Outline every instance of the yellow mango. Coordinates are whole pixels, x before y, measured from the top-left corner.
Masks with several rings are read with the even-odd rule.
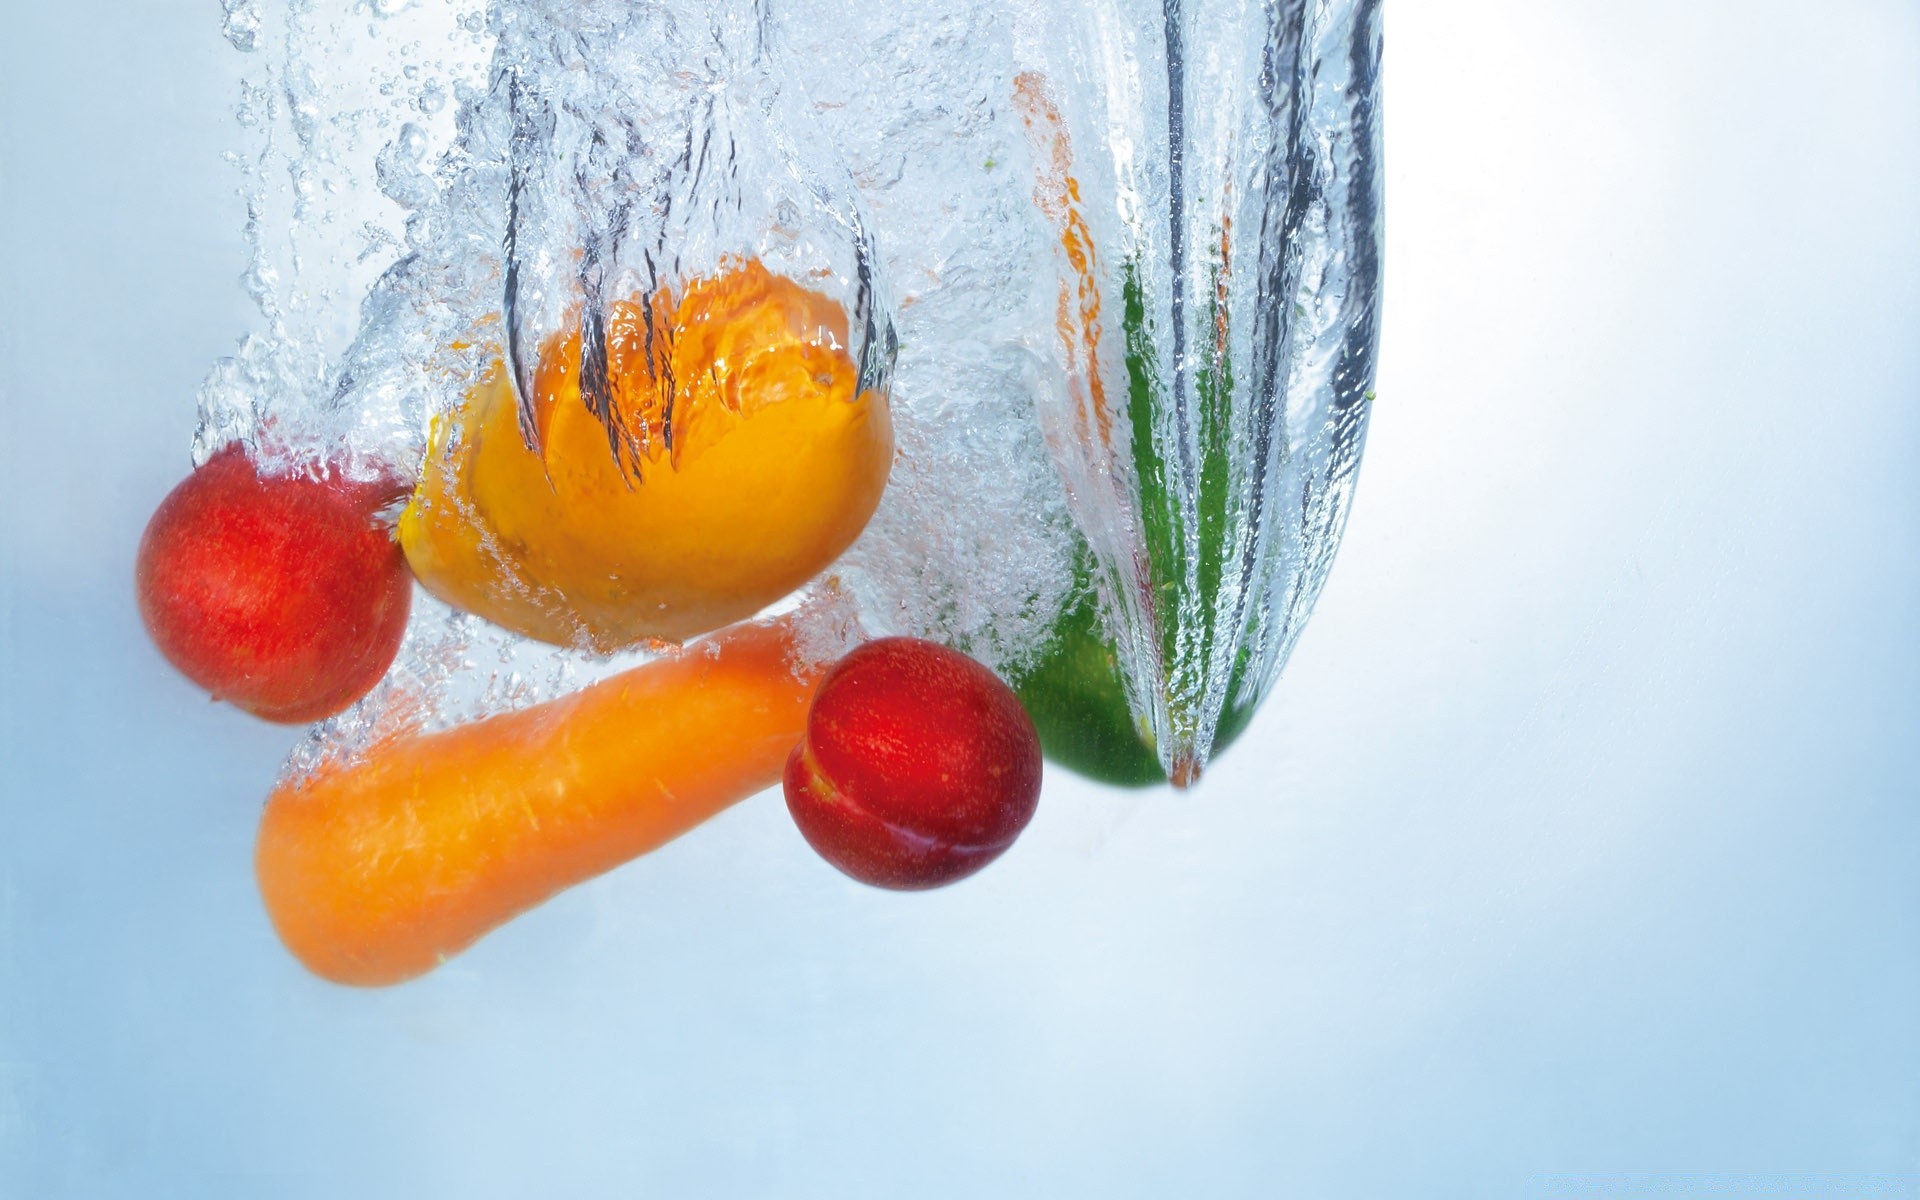
[[[858,388],[844,311],[837,303],[747,260],[652,298],[654,333],[648,338],[643,300],[613,304],[606,315],[610,399],[605,414],[590,412],[581,392],[578,331],[549,341],[538,362],[528,430],[503,367],[498,361],[455,414],[436,422],[422,479],[400,522],[400,544],[422,585],[449,603],[537,640],[609,651],[647,639],[681,641],[749,616],[821,572],[853,542],[877,506],[892,460],[892,429],[886,396]]]

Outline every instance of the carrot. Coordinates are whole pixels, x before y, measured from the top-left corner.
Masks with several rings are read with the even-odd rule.
[[[773,784],[801,736],[819,670],[796,668],[791,623],[734,626],[668,659],[637,667],[566,698],[433,734],[407,736],[378,745],[356,761],[277,788],[267,802],[256,850],[256,873],[267,912],[288,950],[316,974],[341,984],[391,985],[423,974],[525,909],[669,841],[731,805]]]

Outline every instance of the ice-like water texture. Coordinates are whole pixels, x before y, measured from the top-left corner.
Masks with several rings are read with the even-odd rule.
[[[866,631],[940,637],[1009,672],[1043,652],[1092,543],[1137,703],[1169,763],[1203,762],[1213,723],[1263,695],[1316,595],[1340,528],[1364,422],[1373,341],[1375,16],[1372,4],[1140,4],[1095,0],[1039,8],[1006,0],[938,0],[876,8],[839,0],[280,0],[228,0],[226,33],[261,64],[242,101],[254,290],[265,322],[207,382],[199,453],[241,436],[286,465],[346,454],[355,470],[415,475],[430,428],[499,357],[525,368],[541,340],[622,300],[747,254],[842,301],[868,385],[891,381],[898,456],[881,508],[864,537],[809,594],[851,596]],[[359,710],[325,728],[305,759],[351,746],[392,723],[437,724],[540,698],[610,668],[422,603],[398,670]],[[846,609],[824,603],[823,646]]]
[[[851,181],[780,55],[762,0],[685,0],[673,5],[636,5],[618,0],[565,0],[505,10],[496,76],[495,103],[505,100],[511,125],[505,292],[506,350],[521,396],[531,397],[541,348],[554,334],[578,327],[584,344],[580,390],[590,410],[613,418],[603,316],[618,302],[650,297],[748,257],[835,300],[848,315],[860,390],[886,390],[896,350],[888,297]],[[642,311],[648,341],[669,335],[650,306]]]
[[[806,63],[806,89],[866,202],[896,295],[901,346],[894,391],[899,452],[887,493],[868,533],[843,561],[839,573],[859,597],[871,631],[936,638],[958,646],[1002,670],[1017,670],[1039,649],[1072,589],[1075,539],[1058,475],[1051,468],[1034,414],[1034,396],[1048,385],[1053,356],[1041,278],[1051,242],[1031,200],[1024,133],[1011,104],[1016,6],[955,0],[877,7],[841,0],[781,4],[781,31],[792,63]]]
[[[196,460],[235,440],[247,440],[268,458],[292,467],[319,455],[348,455],[351,473],[410,468],[424,445],[429,393],[443,391],[446,341],[439,326],[474,319],[473,306],[454,303],[455,279],[430,287],[405,283],[374,286],[392,268],[421,273],[409,260],[423,252],[467,278],[486,272],[490,259],[455,255],[454,215],[464,208],[490,216],[496,206],[473,200],[464,145],[484,95],[493,41],[484,0],[443,0],[410,6],[361,0],[225,0],[224,34],[252,58],[236,111],[244,143],[231,154],[247,204],[250,263],[245,282],[263,317],[234,355],[215,366],[202,389]],[[380,309],[406,309],[405,320],[382,320]],[[470,235],[487,221],[465,222]]]
[[[1036,203],[1056,226],[1060,340],[1068,387],[1041,397],[1053,447],[1096,555],[1135,710],[1150,726],[1168,776],[1183,783],[1199,774],[1221,725],[1241,723],[1271,686],[1322,588],[1344,524],[1369,412],[1378,322],[1379,239],[1378,0],[1083,0],[1073,5],[1035,5],[1021,24],[1016,99],[1027,119],[1036,159]]]

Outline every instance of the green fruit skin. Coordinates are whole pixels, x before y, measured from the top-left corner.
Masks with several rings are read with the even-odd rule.
[[[1082,587],[1075,602],[1061,614],[1049,645],[1038,662],[1015,683],[1015,689],[1036,727],[1046,759],[1094,781],[1127,788],[1147,787],[1166,781],[1158,756],[1133,721],[1120,675],[1118,659],[1101,626],[1094,590]]]
[[[1013,684],[1035,725],[1047,760],[1091,780],[1123,788],[1143,788],[1167,782],[1150,737],[1137,727],[1128,705],[1117,654],[1102,625],[1094,590],[1083,583],[1074,602],[1064,610],[1040,659]],[[1215,737],[1214,759],[1246,730],[1256,705],[1231,706],[1221,717]],[[1229,686],[1229,696],[1239,692],[1240,674],[1237,670]]]
[[[1122,787],[1146,787],[1167,781],[1149,732],[1137,727],[1129,708],[1115,649],[1101,619],[1092,581],[1092,551],[1081,543],[1074,602],[1062,612],[1043,657],[1014,685],[1039,733],[1047,759],[1095,781]],[[1175,515],[1183,511],[1169,496],[1169,471],[1155,440],[1154,412],[1170,401],[1159,393],[1154,365],[1157,351],[1147,323],[1146,302],[1136,262],[1126,264],[1122,285],[1128,392],[1144,539],[1156,586],[1169,589],[1185,568],[1185,544]],[[1195,499],[1202,556],[1195,581],[1209,600],[1219,589],[1225,564],[1232,456],[1227,404],[1233,389],[1231,362],[1217,350],[1198,368],[1192,393],[1203,449]],[[1230,702],[1216,723],[1211,754],[1216,760],[1247,728],[1258,702]],[[1251,658],[1243,645],[1226,688],[1228,698],[1240,696]],[[1209,624],[1202,631],[1206,646],[1227,634]],[[1221,325],[1227,316],[1216,304],[1209,326]],[[1171,653],[1173,630],[1168,627],[1166,652]]]

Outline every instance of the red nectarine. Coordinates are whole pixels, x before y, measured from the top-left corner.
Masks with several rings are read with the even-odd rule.
[[[337,477],[263,476],[237,444],[217,453],[169,494],[152,517],[139,548],[136,571],[139,606],[148,631],[163,655],[187,677],[216,696],[267,720],[292,724],[313,721],[341,711],[370,690],[394,660],[408,618],[412,581],[392,532],[376,518],[376,511],[405,493],[390,485],[354,483]]]
[[[900,890],[931,889],[971,875],[1004,852],[1027,825],[1036,808],[1042,773],[1041,749],[1032,721],[1012,691],[985,666],[949,648],[917,639],[886,638],[864,644],[843,658],[823,680],[809,713],[806,735],[789,759],[783,780],[789,809],[808,843],[834,866],[863,883]]]

